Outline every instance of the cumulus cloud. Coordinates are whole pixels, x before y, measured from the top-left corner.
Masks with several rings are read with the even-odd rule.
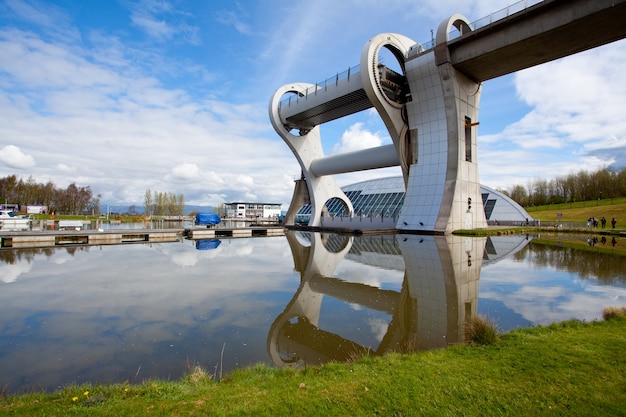
[[[349,127],[343,134],[340,140],[340,142],[335,145],[330,153],[333,154],[338,154],[381,146],[382,140],[380,136],[363,128],[363,122],[358,122]]]
[[[585,169],[591,171],[612,165],[619,167],[626,166],[626,120],[620,113],[620,109],[626,107],[626,83],[622,82],[626,69],[626,57],[623,53],[624,41],[614,43],[516,73],[513,78],[517,97],[531,108],[526,115],[497,133],[479,136],[479,156],[481,177],[490,186],[506,188],[516,184],[525,184],[529,179],[541,177],[547,179]]]
[[[542,136],[547,134],[555,136],[565,143],[582,143],[605,141],[612,141],[614,146],[624,146],[615,139],[615,132],[626,133],[626,122],[620,115],[620,110],[626,106],[626,86],[623,80],[623,74],[626,69],[626,58],[623,53],[624,42],[619,42],[552,62],[517,73],[515,81],[518,96],[525,102],[534,107],[527,119],[520,122],[527,132],[535,132]]]
[[[7,145],[0,149],[0,162],[4,163],[8,167],[19,169],[27,169],[35,166],[35,162],[34,158],[30,155],[26,154],[21,151],[19,147],[12,145]]]
[[[174,179],[183,180],[187,181],[188,180],[192,180],[197,178],[200,172],[200,170],[196,164],[190,163],[183,163],[173,168],[171,173]]]

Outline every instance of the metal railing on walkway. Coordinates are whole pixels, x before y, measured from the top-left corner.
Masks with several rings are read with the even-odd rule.
[[[290,94],[284,99],[280,101],[279,108],[283,106],[289,106],[292,102],[296,103],[301,99],[306,99],[310,94],[314,95],[320,92],[326,91],[329,86],[337,85],[340,80],[346,79],[349,81],[351,76],[354,76],[360,72],[360,64],[349,68],[345,71],[336,73],[335,75],[315,84],[313,87],[308,88],[300,95],[294,94]],[[486,27],[507,18],[512,15],[543,2],[545,0],[522,0],[515,3],[471,23],[474,30]],[[433,49],[435,45],[433,30],[431,30],[431,39],[421,44],[425,53]],[[448,35],[448,39],[452,40],[461,37],[460,31],[454,29]]]

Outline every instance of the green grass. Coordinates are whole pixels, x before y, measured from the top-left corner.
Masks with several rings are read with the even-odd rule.
[[[620,198],[605,199],[593,200],[574,202],[536,206],[524,207],[529,213],[537,211],[541,211],[564,210],[568,209],[589,208],[593,208],[601,206],[614,205],[619,205],[626,204],[626,197],[618,197]]]
[[[496,324],[494,320],[481,315],[475,315],[466,320],[465,325],[465,342],[467,343],[483,345],[488,345],[496,343],[500,335]]]
[[[179,416],[415,416],[521,416],[536,415],[559,416],[619,416],[626,411],[626,320],[622,309],[609,320],[586,323],[574,321],[540,327],[520,329],[501,335],[493,345],[459,345],[446,349],[410,354],[392,354],[382,357],[366,356],[347,364],[333,363],[303,371],[281,370],[260,366],[239,370],[217,382],[205,374],[170,382],[153,380],[139,385],[103,385],[70,387],[51,394],[33,392],[0,399],[0,415],[31,416],[133,416],[156,415]]]
[[[547,221],[552,222],[556,221],[563,222],[585,222],[591,217],[600,218],[604,216],[607,220],[607,228],[611,228],[610,220],[614,217],[618,220],[617,228],[626,229],[626,198],[617,198],[615,199],[610,199],[570,203],[551,205],[547,206],[525,207],[528,213],[535,219],[539,219],[543,222]],[[557,212],[562,215],[557,217]]]
[[[558,242],[571,240],[573,245],[584,250],[586,245],[573,243],[581,239],[575,237],[576,234],[599,234],[621,236],[626,235],[626,198],[611,199],[526,208],[533,218],[541,220],[542,227],[491,227],[487,229],[462,229],[454,231],[454,234],[465,236],[485,236],[494,235],[552,233],[559,233]],[[586,226],[587,219],[591,217],[600,218],[604,216],[607,220],[606,228],[602,229],[600,225],[596,228],[590,230]],[[626,248],[622,249],[618,244],[611,252],[626,252]],[[612,229],[610,221],[614,216],[617,221],[616,229]],[[557,229],[553,226],[557,222],[564,226]],[[566,234],[572,234],[572,239],[565,238]]]

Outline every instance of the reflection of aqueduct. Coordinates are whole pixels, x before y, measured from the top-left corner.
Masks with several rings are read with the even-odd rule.
[[[292,300],[271,326],[267,343],[268,352],[273,362],[279,366],[299,367],[318,364],[333,360],[342,361],[367,350],[379,355],[386,352],[430,349],[462,342],[465,317],[476,313],[479,275],[486,239],[465,238],[452,235],[442,236],[401,235],[361,237],[300,232],[286,232],[293,255],[295,267],[301,274],[301,283]],[[391,318],[386,332],[378,347],[359,345],[338,335],[318,328],[323,297],[328,296],[351,304],[386,312]],[[391,255],[394,267],[405,267],[401,292],[381,289],[363,284],[346,282],[332,275],[343,257],[358,257],[360,262],[366,262],[365,253]]]

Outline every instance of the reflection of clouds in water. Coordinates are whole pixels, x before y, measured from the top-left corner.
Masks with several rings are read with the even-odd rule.
[[[402,283],[404,276],[404,271],[392,270],[376,268],[363,264],[357,262],[343,259],[339,264],[332,276],[350,282],[359,283],[378,288],[382,288],[386,284],[391,284],[399,289]]]
[[[184,268],[185,267],[191,267],[196,265],[199,260],[199,255],[194,252],[189,251],[182,253],[178,253],[171,255],[171,260],[174,264]]]
[[[62,253],[64,254],[55,255],[53,259],[53,262],[58,265],[62,265],[72,261],[73,257],[73,256],[67,253]]]
[[[388,329],[388,322],[378,318],[368,319],[368,321],[371,330],[375,337],[378,342],[381,342],[386,334]]]
[[[245,245],[247,246],[242,246],[237,249],[236,255],[239,256],[243,256],[247,255],[252,254],[253,250],[253,246],[251,245]]]
[[[293,262],[285,237],[255,239],[234,239],[223,244],[215,251],[197,251],[193,246],[179,244],[102,246],[89,252],[78,253],[67,263],[71,256],[62,250],[56,250],[50,259],[41,253],[29,262],[0,266],[3,279],[27,278],[28,285],[17,286],[14,291],[0,291],[0,328],[6,329],[0,342],[0,365],[4,375],[22,375],[29,371],[34,385],[76,380],[75,370],[100,366],[101,381],[111,380],[115,382],[129,378],[128,368],[142,366],[146,373],[149,366],[184,371],[187,354],[199,360],[219,358],[219,352],[209,352],[211,344],[233,343],[237,335],[225,329],[249,329],[253,333],[264,333],[298,287],[298,274],[293,269]],[[264,295],[273,293],[285,294],[286,299]],[[14,340],[20,341],[20,349],[11,347]],[[263,340],[265,333],[253,340]],[[34,357],[41,358],[33,365]],[[64,260],[56,263],[57,256]]]
[[[360,305],[355,303],[348,303],[348,304],[353,311],[359,311],[363,310],[363,306]]]
[[[27,273],[31,270],[32,265],[26,261],[22,261],[12,264],[0,264],[0,281],[7,283],[11,283],[17,280],[20,275]]]
[[[205,252],[196,252],[193,248],[172,244],[169,256],[155,256],[154,250],[143,245],[131,245],[105,248],[102,252],[82,253],[76,256],[71,269],[65,266],[39,259],[31,264],[21,262],[15,265],[2,265],[4,278],[17,275],[9,273],[8,268],[30,273],[28,277],[34,283],[29,290],[29,303],[43,310],[61,311],[70,314],[96,310],[99,315],[113,317],[131,315],[133,321],[140,320],[167,321],[181,319],[180,315],[172,312],[190,305],[205,306],[209,309],[228,307],[233,310],[246,308],[228,305],[227,298],[239,294],[284,290],[290,287],[294,287],[292,265],[286,263],[284,257],[273,258],[271,251],[265,252],[261,259],[252,259],[234,263],[230,257],[208,258]],[[233,243],[226,246],[225,252],[240,253],[239,246],[244,247],[244,253],[253,253],[252,245]],[[241,273],[241,263],[254,262],[254,273]],[[183,275],[171,268],[172,263],[186,267]],[[1,300],[5,306],[18,301]],[[282,269],[286,273],[281,275],[274,271]]]
[[[522,286],[516,293],[518,297],[527,301],[531,301],[537,299],[554,299],[558,297],[566,296],[569,291],[566,288],[553,286],[549,287],[538,287],[530,285]]]
[[[497,300],[535,325],[545,325],[571,319],[590,321],[602,318],[602,309],[610,305],[622,306],[626,305],[626,288],[602,285],[595,279],[581,280],[576,274],[547,267],[538,272],[529,261],[517,262],[510,259],[506,259],[496,264],[490,265],[481,271],[479,300]]]
[[[541,282],[546,278],[541,274],[536,274],[532,275],[528,274],[529,267],[524,260],[524,264],[509,258],[500,260],[499,262],[482,267],[480,275],[480,283],[491,283],[489,282],[501,283],[505,282],[511,284],[527,284],[531,282]]]

